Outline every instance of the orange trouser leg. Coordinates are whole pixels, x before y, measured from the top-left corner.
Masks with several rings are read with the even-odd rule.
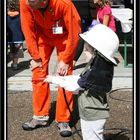
[[[43,83],[43,81],[34,81],[32,82],[33,90],[33,95],[32,93],[33,99],[33,109],[34,115],[39,116],[49,115],[50,103],[50,91],[49,84],[47,83]],[[49,47],[47,46],[43,46],[39,47],[39,49],[40,55],[42,59],[42,64],[44,64],[42,68],[37,68],[32,71],[32,78],[35,79],[41,78],[45,78],[48,73],[48,65],[53,49],[50,45]]]
[[[70,114],[68,108],[66,104],[66,102],[64,98],[64,95],[63,90],[64,89],[60,88],[59,87],[57,96],[56,109],[56,116],[55,120],[58,122],[69,122],[70,120]],[[70,110],[72,111],[73,107],[73,96],[72,92],[67,92],[65,91],[66,96],[67,100],[67,101],[69,105]]]
[[[64,93],[62,88],[60,87],[59,86],[58,91],[56,105],[56,113],[55,120],[58,122],[69,122],[70,120],[70,114],[67,106],[66,103],[64,96]],[[71,92],[65,91],[66,96],[67,100],[68,103],[71,111],[72,111],[73,107],[73,93]],[[68,76],[69,75],[71,75],[73,70],[72,69],[73,65],[71,64],[73,64],[72,60],[69,64]],[[59,62],[60,60],[60,56],[63,60],[62,56],[63,50],[61,50],[57,49],[58,59]]]

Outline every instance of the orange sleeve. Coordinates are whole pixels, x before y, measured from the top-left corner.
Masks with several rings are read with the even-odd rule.
[[[63,55],[63,58],[62,58],[65,63],[67,63],[73,59],[75,52],[76,47],[77,49],[79,38],[79,34],[81,31],[81,20],[79,15],[76,9],[72,3],[69,4],[69,5],[64,8],[64,13],[63,15],[66,28],[68,31],[68,38],[66,42],[67,42],[66,44],[66,48]]]
[[[32,58],[32,59],[36,60],[40,59],[40,56],[38,50],[37,41],[36,37],[35,30],[34,22],[32,12],[30,8],[27,3],[27,0],[20,0],[20,5],[21,25],[23,33],[24,34],[27,46],[27,48]]]

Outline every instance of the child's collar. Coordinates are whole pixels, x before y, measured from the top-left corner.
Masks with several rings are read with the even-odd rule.
[[[108,62],[111,63],[113,63],[108,59],[102,54],[98,51],[96,49],[96,55],[102,58]]]

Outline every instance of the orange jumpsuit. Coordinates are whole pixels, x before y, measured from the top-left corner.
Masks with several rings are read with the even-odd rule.
[[[80,23],[81,23],[79,15],[71,0],[50,0],[47,8],[43,14],[38,10],[34,10],[28,5],[27,0],[20,0],[20,6],[21,22],[22,30],[24,34],[26,41],[28,50],[33,60],[36,60],[41,58],[43,67],[32,70],[32,78],[45,78],[48,73],[48,64],[52,53],[55,46],[57,53],[58,61],[63,60],[67,64],[69,64],[68,75],[72,75],[72,64],[75,50],[78,44],[79,36],[80,31],[81,33],[81,27]],[[42,81],[34,82],[32,80],[33,92],[33,109],[34,115],[39,116],[49,115],[50,103],[50,88],[48,83],[42,84]],[[58,89],[56,108],[56,115],[55,120],[58,122],[70,122],[70,115],[65,102],[62,88],[60,86]],[[69,105],[72,111],[73,105],[73,96],[71,92],[67,92],[66,94]],[[64,31],[60,34],[55,34],[52,32],[52,28],[57,26],[62,27]]]

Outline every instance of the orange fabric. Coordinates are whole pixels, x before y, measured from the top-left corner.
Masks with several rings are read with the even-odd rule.
[[[76,10],[71,1],[67,0],[50,0],[49,5],[43,16],[39,10],[33,10],[27,5],[26,0],[20,0],[20,5],[21,23],[23,32],[26,39],[29,52],[34,60],[39,59],[40,57],[38,50],[38,44],[44,43],[47,38],[50,42],[57,38],[57,40],[61,40],[62,42],[61,38],[65,38],[65,41],[63,42],[66,46],[65,53],[64,51],[63,57],[63,61],[66,63],[72,60],[73,56],[73,54],[77,46],[77,42],[79,38],[79,35],[77,35],[81,32],[80,23],[80,19],[79,15]],[[59,35],[52,34],[52,27],[57,24],[56,23],[58,20],[58,25],[63,27],[63,34],[59,34]]]
[[[49,115],[50,103],[50,91],[49,84],[45,83],[44,85],[41,81],[39,82],[40,81],[35,82],[37,81],[33,82],[33,103],[34,115],[38,116]],[[46,76],[48,73],[48,64],[51,54],[53,50],[53,47],[49,45],[45,44],[43,47],[43,45],[39,47],[39,51],[41,55],[42,63],[43,64],[44,64],[42,68],[37,68],[32,71],[33,73],[32,77],[33,79],[42,78],[46,77]],[[56,118],[55,118],[57,122],[69,122],[70,120],[70,115],[66,104],[65,101],[62,88],[60,87],[59,86],[58,90],[56,102]],[[71,110],[72,110],[73,106],[73,96],[72,92],[66,92],[67,99]],[[57,48],[58,57],[59,62],[61,57],[63,53],[63,50],[59,50]],[[69,65],[68,75],[72,74],[72,63],[69,63],[70,67]],[[61,44],[57,44],[62,46],[64,46]]]
[[[27,46],[27,48],[32,58],[32,59],[36,60],[41,58],[43,66],[42,68],[37,68],[32,71],[32,77],[33,79],[46,77],[48,73],[48,65],[50,58],[55,45],[57,51],[58,61],[62,60],[69,65],[68,75],[72,74],[72,63],[74,55],[75,50],[78,44],[79,36],[80,31],[81,33],[80,22],[80,18],[75,8],[71,2],[72,1],[66,0],[50,0],[50,2],[44,14],[44,18],[43,16],[39,10],[32,10],[26,2],[26,0],[20,0],[20,5],[21,23],[22,29],[26,40]],[[49,84],[45,83],[44,85],[41,81],[36,82],[34,81],[32,82],[33,88],[33,105],[34,115],[38,116],[49,115],[50,103],[50,91]],[[63,94],[62,88],[59,88],[58,91],[56,107],[56,121],[60,122],[65,121],[63,122],[68,122],[70,119],[70,115],[65,102]],[[56,23],[58,20],[58,25],[63,27],[63,34],[53,34],[52,32],[52,28]],[[67,93],[66,92],[68,101],[70,107],[72,111],[73,103],[73,96],[71,92]]]

